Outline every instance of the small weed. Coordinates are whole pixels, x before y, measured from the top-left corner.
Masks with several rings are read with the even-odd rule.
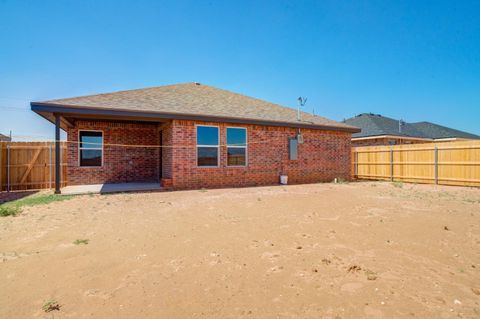
[[[367,269],[364,271],[366,276],[367,276],[367,280],[376,280],[377,278],[377,277],[376,273],[370,270]]]
[[[0,208],[0,216],[2,217],[11,216],[15,216],[21,212],[21,210],[19,207],[6,205],[1,205]]]
[[[323,258],[322,261],[323,264],[327,265],[331,264],[331,260],[327,259],[328,258]]]
[[[350,181],[343,178],[335,178],[334,181],[334,183],[342,184],[346,184],[350,183]]]
[[[202,188],[198,191],[201,192],[207,192],[207,189],[203,188]]]
[[[353,265],[351,266],[347,269],[348,274],[349,273],[354,273],[359,271],[363,269],[359,266],[357,265]]]
[[[89,243],[89,239],[77,239],[72,243],[76,245],[80,245],[82,244],[87,245]]]
[[[48,313],[48,312],[55,311],[59,311],[61,306],[57,301],[52,299],[44,303],[42,307],[43,310]]]
[[[393,182],[392,185],[397,188],[403,188],[404,185],[403,182]]]

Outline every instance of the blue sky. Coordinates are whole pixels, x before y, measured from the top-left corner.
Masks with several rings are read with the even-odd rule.
[[[0,132],[5,133],[13,129],[13,136],[45,138],[53,137],[53,126],[29,110],[30,101],[74,96],[175,83],[196,81],[294,107],[298,96],[309,97],[304,109],[338,121],[363,112],[378,113],[411,122],[426,120],[480,134],[480,1],[474,1],[167,1],[46,1],[0,0]]]

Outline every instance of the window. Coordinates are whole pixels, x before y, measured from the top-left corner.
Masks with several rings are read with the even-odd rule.
[[[227,166],[246,166],[247,148],[247,132],[246,128],[227,128]]]
[[[219,131],[218,127],[210,126],[197,126],[197,166],[202,167],[214,167],[218,166],[219,158]]]
[[[100,131],[79,131],[79,142],[80,140],[79,148],[79,152],[80,166],[85,167],[93,167],[102,166],[103,146],[103,133]]]

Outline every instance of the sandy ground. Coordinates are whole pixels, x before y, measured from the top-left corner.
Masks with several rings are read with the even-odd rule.
[[[389,183],[365,183],[325,184],[182,192],[78,196],[68,201],[27,208],[20,216],[0,218],[0,318],[480,318],[480,189],[404,184],[402,188]],[[49,299],[56,299],[62,307],[46,314],[41,307]],[[90,239],[87,245],[73,245],[75,239]]]

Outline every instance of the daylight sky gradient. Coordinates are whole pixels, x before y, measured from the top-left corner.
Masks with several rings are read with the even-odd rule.
[[[53,138],[53,126],[29,110],[29,101],[68,97],[121,90],[195,81],[294,107],[298,96],[309,97],[303,109],[338,121],[364,112],[378,113],[411,122],[424,120],[480,134],[480,1],[199,1],[79,1],[46,1],[0,0],[0,132],[5,134],[12,130],[14,137]]]

